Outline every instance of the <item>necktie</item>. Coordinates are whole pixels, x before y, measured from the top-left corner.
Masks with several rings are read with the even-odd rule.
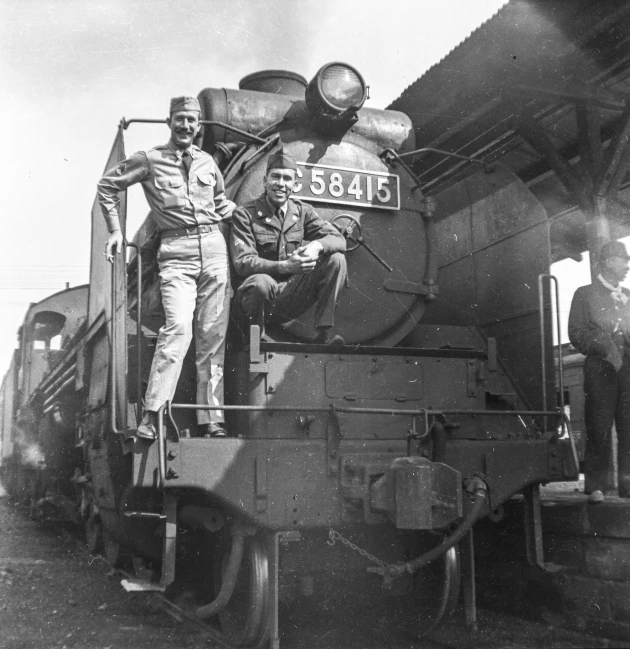
[[[182,164],[185,171],[186,180],[187,182],[189,178],[189,174],[192,164],[192,157],[189,151],[185,150],[182,154]]]

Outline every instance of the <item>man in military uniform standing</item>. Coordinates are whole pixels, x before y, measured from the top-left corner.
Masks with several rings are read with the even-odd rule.
[[[212,157],[192,144],[200,128],[201,111],[198,99],[191,97],[179,97],[171,100],[169,117],[166,121],[172,133],[168,144],[136,153],[107,172],[98,183],[98,197],[110,234],[106,246],[106,255],[110,261],[121,251],[123,241],[118,214],[118,193],[136,183],[141,183],[161,237],[158,255],[162,298],[166,321],[160,330],[145,397],[145,413],[137,432],[138,436],[151,439],[156,436],[157,410],[174,395],[185,355],[192,338],[194,321],[197,375],[197,403],[223,406],[223,371],[225,340],[231,291],[226,243],[218,224],[231,215],[235,205],[225,197],[223,178]],[[225,436],[222,409],[197,412],[200,435]]]
[[[601,273],[591,285],[580,287],[573,296],[568,326],[570,342],[586,357],[584,366],[585,422],[587,435],[585,465],[585,492],[589,494],[590,502],[597,503],[604,500],[605,492],[612,490],[614,469],[611,463],[612,426],[615,422],[618,440],[618,458],[619,496],[630,498],[630,291],[620,286],[628,271],[629,256],[623,243],[613,240],[602,247],[599,259]]]
[[[340,345],[344,342],[340,336],[332,334],[336,304],[346,276],[345,240],[338,230],[319,217],[312,206],[289,198],[297,181],[297,165],[293,157],[281,147],[269,157],[264,183],[264,194],[257,199],[236,209],[233,216],[230,239],[230,249],[233,266],[240,282],[236,295],[237,304],[251,324],[263,325],[263,314],[267,322],[281,323],[296,319],[315,303],[315,323],[318,333],[312,343]]]

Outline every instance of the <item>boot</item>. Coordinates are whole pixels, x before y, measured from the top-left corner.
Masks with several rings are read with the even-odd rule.
[[[332,335],[331,331],[331,327],[317,327],[318,333],[317,337],[312,341],[316,344],[331,346],[341,346],[345,345],[344,339],[339,335]]]
[[[157,412],[146,410],[136,434],[139,438],[153,440],[157,437]]]

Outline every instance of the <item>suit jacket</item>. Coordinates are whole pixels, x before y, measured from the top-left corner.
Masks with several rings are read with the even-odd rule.
[[[610,291],[597,279],[593,284],[578,288],[573,297],[569,318],[568,329],[570,342],[584,355],[598,355],[612,363],[616,368],[620,367],[625,352],[630,350],[630,300],[625,304],[614,300]],[[623,288],[623,294],[630,296],[630,291]]]

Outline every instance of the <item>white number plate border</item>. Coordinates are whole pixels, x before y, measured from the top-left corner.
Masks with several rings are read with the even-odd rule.
[[[314,163],[298,162],[298,182],[301,190],[302,182],[300,182],[303,177],[301,167],[305,169],[312,168],[322,168],[337,171],[342,171],[360,174],[365,177],[370,176],[377,176],[390,178],[395,180],[396,195],[397,201],[396,205],[388,205],[378,202],[356,201],[350,201],[340,200],[335,197],[321,197],[314,195],[310,192],[303,194],[299,194],[295,192],[298,198],[308,201],[313,201],[373,208],[385,210],[400,211],[400,178],[398,175],[385,172],[375,171]],[[378,193],[374,190],[374,197]]]

